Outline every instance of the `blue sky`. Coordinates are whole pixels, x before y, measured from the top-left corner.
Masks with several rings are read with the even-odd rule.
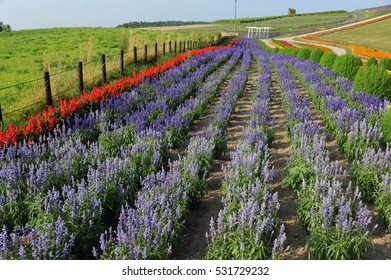
[[[72,27],[91,26],[114,27],[120,24],[131,21],[187,20],[194,21],[213,21],[217,19],[234,18],[234,0],[114,0],[0,0],[0,21],[10,24],[14,30],[56,27]],[[288,8],[295,8],[298,13],[332,10],[346,10],[351,11],[362,8],[381,6],[391,4],[391,0],[329,0],[325,1],[315,0],[237,0],[238,6],[238,17],[249,17],[275,15],[287,14]]]

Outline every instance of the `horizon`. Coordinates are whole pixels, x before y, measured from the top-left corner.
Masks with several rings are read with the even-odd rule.
[[[227,0],[208,0],[190,1],[168,0],[164,2],[155,0],[146,0],[141,2],[133,0],[125,2],[121,0],[111,0],[109,10],[106,6],[107,2],[103,0],[70,0],[66,1],[34,0],[0,0],[0,21],[11,26],[12,30],[23,30],[57,28],[92,27],[115,27],[125,23],[132,22],[183,21],[196,21],[213,22],[217,20],[234,18],[234,0],[227,5]],[[349,12],[357,10],[390,5],[391,0],[365,0],[360,2],[353,0],[342,1],[336,0],[330,0],[325,3],[314,2],[310,0],[303,0],[299,3],[292,4],[290,0],[275,0],[272,5],[264,6],[263,1],[237,0],[237,18],[245,18],[284,15],[288,13],[288,8],[294,8],[299,13],[306,13],[339,10],[345,10]],[[173,7],[179,7],[181,12],[179,13]],[[124,11],[130,11],[125,15]]]

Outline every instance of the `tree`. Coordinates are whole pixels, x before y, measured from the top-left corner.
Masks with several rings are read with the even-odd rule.
[[[288,15],[296,15],[296,9],[292,8],[289,8],[288,11]]]
[[[11,26],[9,24],[5,24],[2,22],[0,22],[0,32],[7,31],[11,31]]]

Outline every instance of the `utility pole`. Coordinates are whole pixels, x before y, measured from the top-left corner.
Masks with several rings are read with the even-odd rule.
[[[234,36],[236,36],[236,28],[237,14],[237,0],[235,0],[235,13],[234,28]]]

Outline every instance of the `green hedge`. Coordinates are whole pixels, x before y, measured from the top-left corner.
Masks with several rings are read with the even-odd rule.
[[[358,57],[351,54],[346,54],[336,58],[336,59],[333,66],[333,70],[340,75],[352,80],[353,80],[361,66],[363,65],[361,59]]]
[[[377,95],[383,98],[391,99],[391,76],[383,68],[371,65],[359,70],[354,80],[353,88],[356,90],[364,91],[372,94]]]
[[[337,56],[334,52],[330,51],[331,52],[324,53],[324,54],[321,59],[320,58],[319,64],[330,69],[332,69],[334,64],[337,57]]]
[[[391,70],[391,59],[387,58],[383,58],[379,63],[379,67],[381,67],[385,69],[386,70]]]
[[[383,116],[381,123],[381,127],[383,135],[383,141],[386,143],[391,143],[391,110],[389,109]]]
[[[314,61],[318,63],[319,63],[321,59],[325,53],[322,49],[316,48],[315,48],[311,50],[311,53],[309,58]]]
[[[300,48],[296,56],[298,57],[296,58],[309,59],[311,54],[311,49],[309,48]]]
[[[378,62],[376,58],[371,57],[371,59],[370,57],[367,61],[366,67],[373,66],[378,66]]]

